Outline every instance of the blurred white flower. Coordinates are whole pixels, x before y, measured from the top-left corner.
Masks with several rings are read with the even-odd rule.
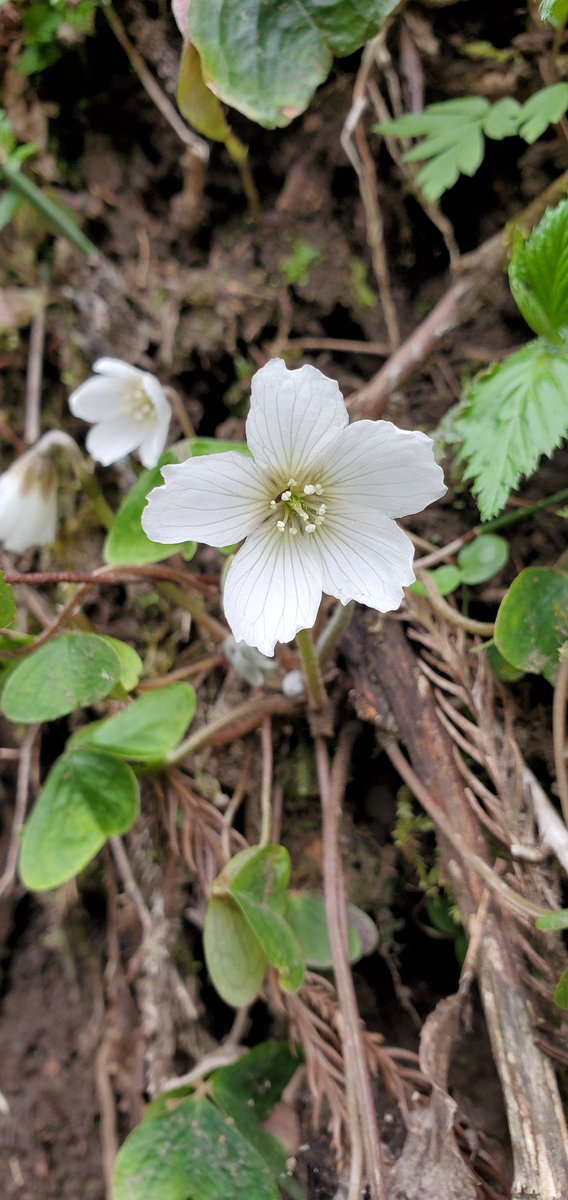
[[[276,641],[289,642],[300,629],[313,627],[324,591],[345,603],[352,599],[384,612],[400,607],[404,587],[413,582],[413,544],[392,519],[419,511],[444,494],[443,474],[434,459],[432,441],[424,433],[399,430],[389,422],[362,420],[349,425],[347,410],[337,384],[309,365],[289,372],[282,360],[272,360],[254,376],[246,433],[252,459],[235,452],[213,454],[163,468],[164,486],[152,491],[141,522],[149,538],[167,544],[193,539],[220,547],[246,539],[229,568],[224,589],[224,611],[235,638],[272,656]]]
[[[0,477],[0,540],[8,551],[21,553],[33,547],[51,544],[55,540],[58,515],[57,493],[58,477],[56,464],[53,457],[54,451],[63,448],[73,459],[80,454],[74,440],[57,430],[43,436],[33,447],[18,458]]]
[[[252,686],[261,687],[264,683],[264,673],[276,670],[276,664],[254,648],[242,642],[237,643],[232,635],[228,635],[223,642],[223,649],[226,657],[237,674]]]
[[[154,376],[118,359],[101,358],[92,366],[95,375],[79,386],[69,397],[69,406],[73,415],[93,424],[86,437],[86,447],[90,455],[105,467],[136,451],[145,468],[155,467],[165,447],[171,419],[171,406],[161,385]]]

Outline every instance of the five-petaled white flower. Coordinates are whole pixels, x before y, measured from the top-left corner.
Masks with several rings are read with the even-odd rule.
[[[254,375],[246,434],[252,460],[237,452],[221,453],[162,468],[166,485],[152,491],[141,522],[149,538],[167,544],[193,539],[220,547],[246,539],[230,566],[224,588],[224,610],[235,638],[272,656],[276,641],[289,642],[300,629],[314,626],[323,591],[345,603],[353,599],[384,612],[400,607],[404,587],[413,582],[413,544],[392,519],[420,511],[445,493],[442,472],[434,460],[432,440],[422,433],[402,431],[389,422],[364,420],[348,425],[348,413],[337,384],[310,365],[289,372],[282,360],[273,360]]]
[[[148,468],[155,466],[165,447],[171,419],[171,406],[160,383],[153,375],[115,358],[101,358],[92,366],[95,375],[79,386],[69,397],[69,404],[72,414],[93,424],[86,437],[86,448],[92,457],[106,467],[136,450],[143,465]]]
[[[0,477],[0,540],[10,552],[21,553],[33,547],[48,545],[55,540],[58,516],[57,488],[58,484],[57,467],[53,456],[55,451],[62,448],[74,459],[82,457],[73,439],[59,431],[52,431],[41,438],[33,447],[18,458]]]

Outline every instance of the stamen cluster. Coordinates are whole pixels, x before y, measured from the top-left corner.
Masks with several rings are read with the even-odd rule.
[[[295,478],[289,478],[286,487],[270,503],[271,512],[277,514],[276,529],[281,533],[287,532],[294,537],[300,534],[313,534],[324,521],[328,505],[321,501],[324,487],[319,483],[307,483],[301,487]]]

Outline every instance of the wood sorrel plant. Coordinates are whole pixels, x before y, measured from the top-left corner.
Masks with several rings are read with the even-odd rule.
[[[271,656],[277,642],[288,642],[301,630],[313,627],[324,591],[344,604],[353,599],[384,612],[399,608],[405,587],[414,581],[412,543],[396,524],[394,518],[418,512],[446,493],[441,468],[435,463],[432,442],[424,433],[403,431],[386,421],[360,421],[349,426],[347,410],[337,384],[309,365],[290,372],[281,359],[272,360],[254,376],[246,434],[252,459],[231,451],[163,468],[165,486],[152,491],[141,522],[148,537],[162,543],[179,543],[191,539],[219,547],[244,541],[227,572],[223,598],[225,614],[235,638]]]

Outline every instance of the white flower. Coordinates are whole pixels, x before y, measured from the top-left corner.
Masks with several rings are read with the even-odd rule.
[[[236,452],[221,453],[162,468],[166,485],[152,491],[141,522],[150,539],[171,544],[193,539],[220,547],[246,539],[228,570],[224,592],[224,611],[235,638],[272,656],[276,641],[289,642],[300,629],[313,627],[323,591],[345,603],[353,599],[384,612],[400,607],[404,587],[414,581],[412,543],[392,519],[420,511],[445,493],[442,472],[434,459],[432,442],[424,433],[399,430],[391,422],[362,420],[348,426],[348,413],[337,384],[309,365],[290,372],[281,359],[270,362],[253,377],[251,406],[246,429],[252,460]]]
[[[93,370],[96,374],[78,387],[68,399],[72,414],[93,424],[86,438],[86,447],[92,457],[106,467],[136,450],[143,465],[148,468],[155,466],[165,448],[171,417],[171,406],[160,383],[154,376],[118,359],[102,358],[95,362]]]
[[[53,455],[54,449],[63,448],[73,457],[80,453],[72,439],[57,430],[45,435],[29,450],[16,460],[0,478],[0,540],[9,552],[22,553],[32,547],[47,545],[55,540],[58,515],[57,492],[58,477]]]

